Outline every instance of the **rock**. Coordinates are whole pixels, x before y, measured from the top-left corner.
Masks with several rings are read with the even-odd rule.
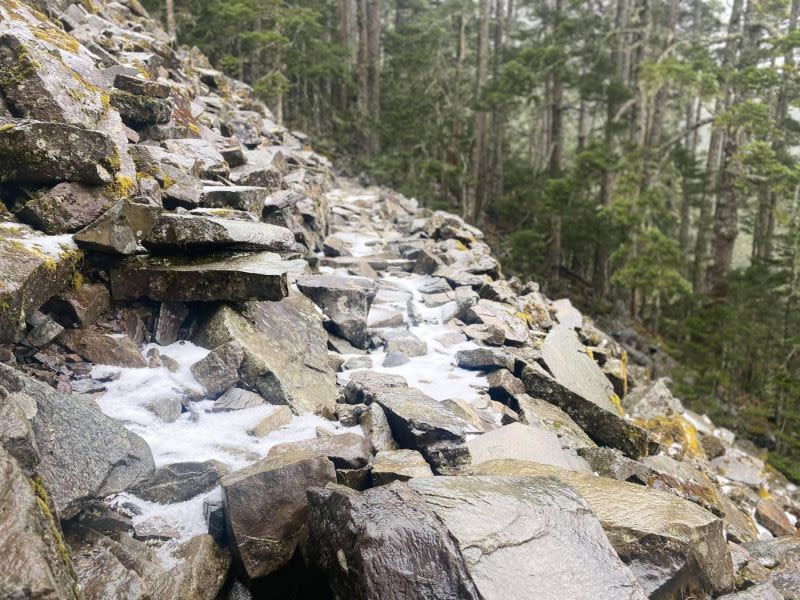
[[[402,448],[420,451],[435,472],[440,473],[457,469],[469,463],[469,452],[466,445],[465,431],[467,427],[467,423],[455,415],[439,402],[425,395],[416,388],[385,388],[378,392],[374,399],[384,410],[394,438]]]
[[[169,122],[173,106],[169,99],[138,95],[114,88],[109,95],[111,104],[119,113],[124,123],[129,126],[136,129],[149,125],[163,124]]]
[[[493,460],[510,459],[528,461],[570,469],[570,465],[562,450],[557,436],[552,432],[519,423],[514,423],[472,438],[467,443],[473,466]]]
[[[268,252],[249,254],[215,255],[204,257],[130,257],[111,269],[112,298],[119,301],[132,301],[144,298],[157,301],[174,301],[179,302],[227,300],[237,302],[255,300],[280,300],[288,295],[287,268],[278,255]]]
[[[323,572],[335,598],[380,598],[384,600],[397,600],[408,598],[476,600],[480,598],[456,543],[442,524],[418,496],[402,483],[358,493],[341,486],[309,489],[308,540],[302,545],[306,562]]]
[[[80,287],[68,290],[51,299],[45,305],[43,309],[58,316],[59,320],[66,325],[76,325],[82,328],[86,328],[96,322],[102,314],[110,308],[110,295],[106,287],[100,284],[82,283]]]
[[[207,347],[219,345],[231,341],[237,341],[244,350],[244,357],[239,370],[241,381],[256,391],[270,404],[288,404],[297,414],[308,412],[332,417],[335,411],[336,398],[335,377],[327,362],[327,336],[322,326],[320,317],[309,300],[296,292],[279,302],[252,302],[236,308],[224,305],[219,307],[198,327],[194,342]]]
[[[418,451],[412,450],[382,450],[376,454],[371,471],[373,486],[385,485],[395,481],[406,481],[415,477],[432,477],[433,475],[429,465]]]
[[[161,212],[162,208],[137,203],[126,200],[121,200],[108,209],[102,216],[74,235],[75,242],[82,248],[117,255],[130,255],[140,250],[139,244],[142,238],[154,224]]]
[[[411,361],[404,353],[397,351],[389,351],[386,355],[382,364],[383,367],[388,368],[400,366]]]
[[[343,239],[332,236],[327,236],[323,242],[323,251],[326,256],[334,257],[347,256],[352,256],[349,246]]]
[[[170,95],[170,87],[160,82],[146,79],[139,77],[127,75],[123,73],[119,73],[114,76],[113,87],[135,95],[157,98],[168,98]]]
[[[221,412],[245,409],[264,404],[264,400],[259,394],[237,387],[231,387],[216,400],[211,412]]]
[[[784,596],[769,582],[758,584],[736,593],[719,596],[720,600],[784,600]]]
[[[117,421],[105,415],[95,406],[74,396],[61,395],[48,386],[32,379],[5,365],[0,364],[0,384],[11,392],[22,392],[36,401],[37,411],[32,420],[33,432],[42,457],[38,470],[47,486],[60,519],[68,519],[75,515],[91,500],[124,490],[149,475],[154,469],[153,459],[147,443],[137,435],[127,430]]]
[[[643,485],[647,485],[650,470],[642,464],[626,457],[618,449],[589,447],[580,449],[578,453],[589,465],[593,472],[597,473],[599,476]]]
[[[700,443],[706,456],[710,461],[723,455],[724,455],[727,449],[724,443],[718,438],[712,435],[703,435],[700,439]]]
[[[393,451],[398,449],[397,443],[392,436],[392,432],[385,414],[382,408],[377,403],[372,403],[360,414],[360,424],[364,433],[365,437],[369,440],[376,451]]]
[[[31,484],[14,459],[0,445],[0,507],[0,550],[5,566],[0,572],[0,598],[51,598],[80,600],[82,596],[78,588],[69,556],[62,537],[59,522],[50,511],[45,490],[41,483]]]
[[[266,458],[225,477],[221,481],[226,518],[226,525],[233,553],[242,575],[250,581],[264,577],[288,564],[295,550],[302,529],[306,522],[307,505],[306,489],[312,486],[321,486],[337,481],[333,463],[323,456],[295,458],[288,454],[285,458]]]
[[[368,356],[357,356],[349,358],[343,362],[342,366],[342,370],[371,369],[373,365],[372,358]]]
[[[729,449],[725,454],[711,461],[711,465],[716,472],[726,478],[743,484],[757,490],[764,486],[765,478],[765,466],[763,461],[741,451],[734,449]]]
[[[555,311],[555,315],[556,319],[559,323],[571,328],[581,328],[583,325],[583,315],[575,308],[574,308],[569,299],[560,299],[552,302],[552,305]]]
[[[674,398],[668,387],[665,379],[661,378],[648,387],[640,387],[635,389],[624,398],[623,406],[633,418],[648,420],[658,417],[668,417],[683,414],[683,407],[680,401]]]
[[[242,347],[237,342],[233,341],[222,344],[214,349],[203,359],[191,365],[190,370],[195,379],[201,384],[210,395],[218,395],[230,389],[239,379],[238,370],[244,355]],[[237,399],[241,399],[241,394],[237,394]],[[228,401],[235,400],[230,397]]]
[[[377,395],[382,391],[393,388],[404,388],[408,385],[405,378],[399,375],[394,375],[369,371],[363,371],[352,374],[345,388],[344,396],[347,403],[352,404],[371,404]]]
[[[201,206],[211,208],[226,208],[247,211],[257,215],[261,214],[269,189],[251,186],[205,186],[203,190]]]
[[[342,403],[338,403],[336,409],[336,417],[343,426],[348,427],[354,427],[360,424],[361,415],[369,408],[365,405],[361,404],[353,405]]]
[[[372,301],[377,293],[377,285],[372,281],[360,278],[348,278],[329,275],[303,276],[296,283],[301,292],[317,304],[331,320],[334,332],[359,348],[367,348],[367,317]]]
[[[226,176],[229,171],[229,167],[220,153],[216,148],[213,143],[203,139],[197,139],[185,138],[183,139],[167,139],[162,142],[162,146],[170,153],[190,158],[195,160],[201,176],[206,177],[213,178],[218,175]]]
[[[428,348],[427,343],[416,336],[409,331],[405,330],[398,332],[391,332],[381,335],[385,341],[385,348],[387,352],[399,352],[408,357],[425,356],[428,352]]]
[[[389,328],[394,328],[403,327],[405,324],[404,312],[397,310],[391,310],[384,307],[373,305],[369,313],[367,321],[367,326],[374,329]]]
[[[40,459],[39,451],[30,421],[36,415],[36,405],[33,399],[23,394],[17,393],[8,394],[3,388],[0,392],[0,448],[4,448],[18,463],[21,468],[28,474],[33,473]]]
[[[166,423],[171,423],[176,421],[182,413],[183,407],[182,399],[178,396],[164,397],[155,399],[147,404],[146,408]]]
[[[495,325],[475,324],[464,327],[464,334],[470,339],[476,340],[490,346],[501,346],[505,344],[505,334],[502,328]]]
[[[512,357],[503,351],[486,348],[476,348],[467,350],[460,350],[456,353],[455,357],[457,365],[461,368],[475,370],[487,370],[502,369],[513,370],[514,366],[514,361]]]
[[[515,314],[515,310],[511,307],[494,301],[481,299],[473,306],[466,310],[464,320],[468,323],[476,323],[494,326],[502,330],[507,344],[514,345],[522,345],[528,343],[528,328],[526,322]]]
[[[107,334],[90,327],[89,329],[69,330],[65,331],[61,338],[62,343],[71,350],[91,362],[98,364],[138,368],[146,367],[146,363],[136,344],[125,334]]]
[[[114,182],[114,175],[120,168],[120,157],[118,149],[112,138],[105,133],[91,129],[85,129],[62,123],[17,119],[0,118],[0,183],[43,184],[69,181],[97,185]]]
[[[203,196],[203,184],[197,177],[187,174],[180,169],[166,163],[159,163],[153,170],[153,175],[160,185],[162,192],[162,202],[164,207],[171,210],[181,207],[189,209],[199,207]]]
[[[597,517],[619,557],[629,566],[649,597],[665,598],[677,595],[681,589],[704,590],[718,595],[733,588],[733,570],[723,533],[722,521],[697,505],[672,495],[638,485],[534,463],[517,461],[492,461],[473,468],[475,474],[554,477],[579,493]]]
[[[51,189],[35,194],[21,209],[17,214],[19,219],[50,235],[65,233],[73,233],[81,229],[95,220],[112,205],[113,199],[103,193],[100,188],[87,186],[77,183],[60,183]]]
[[[246,251],[268,251],[286,253],[294,251],[296,246],[293,234],[288,229],[265,223],[257,223],[200,215],[164,214],[142,241],[143,246],[154,252],[165,253],[175,253],[189,251],[229,250]]]
[[[48,237],[35,237],[26,226],[0,229],[0,345],[16,341],[21,335],[28,315],[41,306],[49,298],[68,288],[72,282],[76,266],[82,255],[66,236]]]
[[[352,433],[345,433],[337,435],[333,435],[294,442],[286,442],[277,444],[271,448],[268,454],[268,458],[276,458],[284,460],[288,457],[305,456],[325,456],[332,462],[337,469],[356,469],[366,466],[370,461],[372,454],[372,446],[365,437]]]
[[[490,397],[494,400],[509,404],[511,398],[520,394],[525,394],[524,384],[507,369],[498,369],[488,373],[487,380],[489,387],[488,392]]]
[[[52,318],[37,311],[29,317],[29,323],[33,326],[27,335],[26,340],[29,344],[37,348],[43,348],[64,332],[64,328]],[[38,313],[39,317],[34,324],[32,317]]]
[[[130,492],[148,501],[166,504],[186,501],[215,487],[220,479],[230,471],[226,465],[215,460],[209,460],[204,462],[190,462],[174,463],[157,468],[149,477],[128,489]]]
[[[266,187],[270,193],[280,190],[285,186],[282,175],[277,170],[260,166],[247,164],[237,167],[231,169],[230,176],[230,181],[236,185],[243,186]]]
[[[597,364],[589,358],[573,330],[562,325],[555,328],[549,333],[542,348],[542,355],[553,376],[534,362],[522,368],[522,379],[527,391],[531,396],[541,398],[562,408],[596,442],[619,449],[632,458],[637,458],[648,453],[647,432],[622,417],[620,408],[613,401],[616,397],[610,382],[606,379]]]
[[[645,595],[628,567],[620,561],[586,502],[568,486],[547,477],[520,478],[512,477],[446,477],[411,479],[407,485],[421,496],[426,505],[442,522],[460,549],[470,575],[482,598],[629,598],[644,599]]]
[[[755,516],[759,523],[770,531],[776,537],[793,535],[796,531],[794,526],[779,505],[773,500],[761,498],[757,504]]]
[[[177,302],[162,302],[159,307],[159,311],[154,336],[155,342],[163,346],[166,346],[178,341],[181,328],[184,321],[189,314],[189,309],[185,304]]]
[[[231,561],[231,555],[218,545],[211,535],[202,534],[192,538],[173,554],[179,563],[161,577],[159,582],[153,586],[153,597],[162,600],[215,600],[226,582]]]
[[[272,412],[257,423],[248,433],[257,437],[264,437],[268,435],[273,431],[290,424],[292,419],[292,413],[288,406],[276,406]]]

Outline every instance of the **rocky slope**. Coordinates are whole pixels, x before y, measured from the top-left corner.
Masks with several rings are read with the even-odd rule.
[[[549,301],[532,282],[505,280],[481,233],[450,213],[432,213],[390,190],[366,188],[335,176],[328,160],[312,151],[305,135],[283,128],[246,86],[220,74],[195,50],[174,47],[136,1],[26,4],[0,0],[0,510],[0,598],[201,600],[254,598],[479,599],[800,598],[800,539],[796,535],[800,493],[764,464],[760,452],[680,405],[664,380],[648,381],[645,358],[627,333],[605,335],[565,300]]]

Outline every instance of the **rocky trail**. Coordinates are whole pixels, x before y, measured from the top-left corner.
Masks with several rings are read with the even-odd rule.
[[[665,379],[650,379],[653,357],[632,329],[604,333],[565,299],[548,299],[535,283],[505,278],[481,232],[453,214],[431,211],[391,190],[339,176],[304,133],[286,130],[248,87],[215,70],[196,49],[176,48],[137,2],[0,1],[0,470],[0,599],[172,600],[313,599],[800,599],[800,491],[765,463],[763,451],[682,406]]]

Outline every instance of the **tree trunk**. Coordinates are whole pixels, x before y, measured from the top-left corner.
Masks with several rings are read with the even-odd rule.
[[[472,167],[474,182],[471,205],[468,217],[473,223],[478,220],[484,199],[485,181],[486,135],[487,113],[482,110],[477,110],[475,116]],[[489,0],[480,0],[479,11],[479,32],[477,66],[477,90],[476,94],[479,100],[486,85],[488,78]]]
[[[712,246],[712,264],[709,273],[709,287],[717,295],[725,295],[725,279],[732,267],[733,252],[738,232],[738,195],[735,185],[735,177],[733,161],[738,144],[735,135],[730,131],[725,140],[719,187],[714,215],[714,222]]]
[[[548,166],[549,178],[557,178],[561,176],[563,157],[563,129],[562,125],[563,103],[563,90],[561,73],[562,67],[559,63],[552,68],[550,95],[550,157]],[[550,229],[547,270],[549,275],[557,280],[561,266],[562,216],[565,207],[553,206],[550,222]],[[560,29],[564,0],[555,0],[552,27],[553,39],[556,44],[560,44]]]
[[[375,155],[378,151],[378,143],[376,128],[380,113],[380,36],[381,32],[380,9],[380,0],[367,0],[367,46],[366,50],[367,70],[367,104],[368,114],[370,118],[368,138],[368,155]]]
[[[176,28],[175,21],[174,4],[174,0],[166,0],[166,9],[167,31],[169,38],[171,42],[176,42]]]

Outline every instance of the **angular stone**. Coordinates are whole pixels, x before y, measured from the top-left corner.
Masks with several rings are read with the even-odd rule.
[[[432,477],[433,475],[429,465],[418,451],[412,450],[383,450],[376,454],[371,470],[373,486],[385,485],[395,481],[406,481],[415,477]]]
[[[272,447],[268,454],[268,458],[278,458],[287,461],[290,457],[311,456],[325,456],[332,462],[337,469],[356,469],[366,466],[370,461],[372,454],[372,446],[365,437],[352,433],[343,433],[343,434],[320,437],[300,441],[280,443]]]
[[[195,160],[201,175],[207,177],[214,177],[217,175],[226,175],[229,171],[229,167],[220,153],[215,147],[213,143],[202,139],[193,139],[185,138],[183,139],[167,139],[162,142],[162,146],[170,153],[184,156]]]
[[[373,365],[372,357],[366,356],[357,356],[347,359],[342,365],[342,370],[371,369]]]
[[[365,435],[370,441],[376,451],[391,451],[399,449],[397,443],[392,436],[392,432],[385,414],[382,408],[377,403],[372,403],[360,414],[360,424]]]
[[[345,256],[352,256],[349,246],[343,239],[332,236],[327,236],[323,242],[323,251],[326,256],[334,257]]]
[[[299,293],[293,293],[280,302],[267,302],[249,303],[241,307],[219,306],[197,330],[195,342],[207,347],[219,345],[229,341],[237,341],[244,348],[244,358],[240,367],[241,380],[272,404],[287,404],[298,414],[309,412],[332,417],[335,411],[336,396],[335,377],[327,362],[327,336],[322,326],[321,319],[311,302]]]
[[[476,349],[460,350],[455,355],[457,365],[461,368],[475,370],[489,370],[500,369],[513,370],[514,366],[514,360],[510,355],[500,350],[496,350],[488,348],[474,348]]]
[[[60,519],[68,519],[77,514],[89,501],[122,491],[149,475],[154,468],[153,458],[146,442],[137,435],[127,430],[116,420],[106,416],[93,404],[69,395],[61,395],[48,386],[24,375],[0,362],[0,384],[11,392],[22,392],[36,401],[37,411],[32,423],[35,439],[42,455],[38,470],[46,484]]]
[[[264,202],[268,194],[268,189],[259,187],[245,186],[208,186],[203,188],[203,196],[201,202],[202,207],[215,208],[226,208],[247,211],[255,214],[260,215],[264,206]]]
[[[183,400],[178,396],[164,397],[155,399],[147,404],[145,407],[163,421],[167,423],[175,422],[179,418],[182,413],[183,407]]]
[[[33,485],[20,469],[16,461],[0,445],[0,507],[0,554],[3,558],[4,568],[0,570],[0,598],[52,598],[62,600],[79,600],[83,597],[77,585],[69,555],[63,541],[58,521],[51,512],[47,502],[46,490],[41,483]]]
[[[170,94],[170,86],[163,83],[134,76],[127,75],[123,73],[119,73],[114,76],[113,87],[136,95],[147,96],[155,98],[168,98]]]
[[[106,210],[112,205],[113,199],[103,193],[102,188],[86,186],[78,183],[60,183],[51,189],[35,194],[32,199],[27,202],[17,214],[21,220],[50,235],[76,232],[94,221]]]
[[[50,344],[53,340],[64,332],[64,328],[52,318],[37,311],[29,318],[29,322],[32,326],[31,330],[27,333],[26,341],[33,346],[38,348],[42,348]],[[31,317],[38,314],[39,318],[34,321]]]
[[[502,328],[495,325],[473,324],[465,327],[464,332],[467,337],[478,341],[490,346],[501,346],[505,344],[505,334]]]
[[[271,413],[259,421],[248,433],[257,437],[264,437],[268,435],[272,432],[291,423],[292,417],[292,413],[288,406],[276,406]]]
[[[39,451],[30,422],[36,413],[36,405],[34,399],[19,393],[8,394],[3,388],[0,392],[0,448],[4,448],[19,464],[26,473],[33,473],[40,459]]]
[[[785,597],[770,583],[768,582],[752,586],[742,591],[731,594],[720,596],[718,600],[784,600]]]
[[[288,229],[265,223],[248,222],[203,215],[164,214],[141,242],[151,252],[166,253],[195,252],[216,250],[261,251],[265,250],[280,253],[287,253],[295,250],[296,244],[293,234]]]
[[[163,210],[158,207],[144,205],[126,200],[121,200],[104,213],[101,217],[77,233],[74,237],[77,244],[81,247],[101,252],[117,255],[127,255],[132,254],[138,250],[141,239],[153,226]]]
[[[84,129],[60,123],[15,119],[0,118],[0,183],[41,184],[70,181],[96,185],[114,182],[114,174],[120,169],[120,156],[116,145],[110,136],[97,130]]]
[[[377,395],[384,390],[394,388],[403,388],[407,387],[407,382],[405,378],[399,375],[394,375],[369,371],[364,371],[353,374],[345,387],[344,393],[345,399],[349,404],[371,404]]]
[[[572,488],[584,498],[589,507],[599,520],[617,554],[629,566],[649,597],[664,598],[679,594],[682,589],[704,590],[718,595],[731,590],[733,586],[732,565],[724,537],[722,521],[697,505],[672,495],[638,485],[534,463],[517,461],[495,461],[482,464],[472,470],[475,474],[553,477]]]
[[[465,430],[469,427],[464,420],[458,417],[440,403],[414,388],[387,388],[377,393],[374,399],[384,410],[394,438],[402,448],[420,451],[435,472],[440,473],[456,469],[469,463],[469,452],[466,446]]]
[[[373,305],[369,313],[367,321],[368,327],[377,329],[384,328],[390,328],[403,327],[405,324],[404,312],[397,310],[393,310]]]
[[[281,189],[286,185],[281,174],[277,170],[253,165],[244,165],[230,169],[230,181],[236,185],[243,186],[250,186],[267,188],[270,194]]]
[[[399,600],[404,598],[477,600],[481,598],[472,581],[460,551],[446,529],[415,493],[402,483],[373,489],[361,494],[340,486],[309,490],[309,537],[303,548],[306,561],[324,573],[334,596],[340,598],[379,598],[383,600]]]
[[[71,289],[61,293],[47,302],[44,309],[56,315],[64,325],[76,325],[82,328],[86,328],[96,322],[102,314],[110,308],[110,295],[105,285],[85,283],[76,289]]]
[[[98,364],[138,368],[146,367],[146,363],[137,345],[125,334],[107,334],[93,328],[88,329],[70,330],[65,331],[61,339],[62,343],[74,352],[91,362]]]
[[[333,463],[323,456],[311,457],[306,456],[297,460],[287,455],[286,460],[278,458],[266,458],[225,477],[221,481],[228,533],[233,552],[242,574],[249,581],[266,576],[289,563],[306,520],[307,507],[306,490],[312,486],[321,486],[337,481]]]
[[[513,397],[525,393],[524,384],[507,369],[498,369],[487,374],[487,381],[489,385],[488,393],[492,399],[508,404]]]
[[[428,348],[427,343],[419,338],[409,331],[405,330],[399,332],[391,332],[382,336],[385,341],[385,348],[387,352],[400,352],[408,357],[425,356],[428,352]]]
[[[477,323],[496,326],[502,330],[505,336],[506,345],[522,345],[527,343],[529,338],[527,323],[517,315],[513,307],[489,300],[481,299],[476,305],[467,309],[464,319],[466,323]]]
[[[620,561],[587,503],[567,485],[547,477],[436,477],[411,479],[406,485],[418,493],[447,529],[460,549],[470,575],[482,598],[514,599],[541,598],[645,599],[645,594],[629,568]]]
[[[301,292],[310,298],[331,320],[334,332],[358,347],[363,348],[367,347],[367,317],[372,301],[377,293],[377,284],[369,280],[358,278],[348,278],[330,275],[302,276],[296,283]]]
[[[238,343],[233,341],[222,344],[214,349],[203,359],[191,365],[190,370],[195,379],[201,384],[210,395],[218,395],[233,387],[239,379],[238,369],[243,359],[244,351]]]
[[[512,459],[551,465],[570,470],[570,465],[560,446],[557,436],[552,432],[519,423],[514,423],[472,438],[467,443],[473,466],[493,460]]]
[[[775,501],[761,498],[756,506],[756,519],[776,537],[792,535],[795,533],[796,529],[780,506]]]
[[[190,462],[174,463],[157,468],[149,477],[128,489],[130,492],[148,501],[166,504],[186,501],[202,493],[209,491],[215,487],[220,479],[231,471],[227,466],[217,460],[209,460],[204,462]]]
[[[237,387],[232,387],[216,400],[211,412],[222,412],[250,408],[264,404],[264,400],[259,394]]]
[[[674,398],[665,381],[662,377],[651,385],[647,387],[642,386],[633,390],[624,398],[623,405],[632,418],[648,420],[658,417],[668,417],[683,414],[683,407],[680,401]]]
[[[25,225],[18,228],[0,228],[0,343],[8,343],[17,340],[21,335],[28,315],[38,308],[49,298],[69,287],[72,282],[75,268],[82,255],[75,248],[67,236],[45,237],[21,236],[30,231]]]
[[[192,538],[173,554],[179,563],[165,573],[153,587],[152,597],[162,600],[215,600],[226,582],[231,561],[231,555],[218,545],[211,535],[202,534]]]
[[[762,488],[765,482],[765,467],[764,462],[757,458],[736,449],[731,449],[721,456],[711,461],[711,465],[716,472],[726,478],[747,485],[756,490]]]
[[[160,185],[162,190],[162,202],[164,207],[171,210],[181,207],[191,209],[200,206],[203,193],[203,185],[199,178],[186,173],[180,169],[168,164],[162,163],[153,168],[153,175]]]
[[[410,360],[404,353],[397,351],[389,351],[386,355],[382,364],[383,368],[390,368],[400,366],[408,363]]]
[[[133,94],[119,89],[113,89],[109,95],[111,104],[119,113],[125,124],[136,129],[149,125],[161,124],[169,122],[173,107],[172,103],[169,99],[165,99]]]
[[[177,341],[181,327],[184,321],[189,314],[189,309],[185,304],[177,302],[162,302],[160,305],[154,336],[155,342],[163,346],[169,345]]]
[[[581,448],[578,453],[589,465],[592,470],[600,476],[617,480],[646,485],[651,471],[642,464],[624,456],[619,450],[611,448],[590,448]]]
[[[278,255],[268,252],[251,254],[214,255],[205,257],[131,257],[111,269],[112,296],[115,300],[130,301],[141,299],[182,302],[227,300],[237,302],[255,300],[280,300],[288,295],[286,267]]]

